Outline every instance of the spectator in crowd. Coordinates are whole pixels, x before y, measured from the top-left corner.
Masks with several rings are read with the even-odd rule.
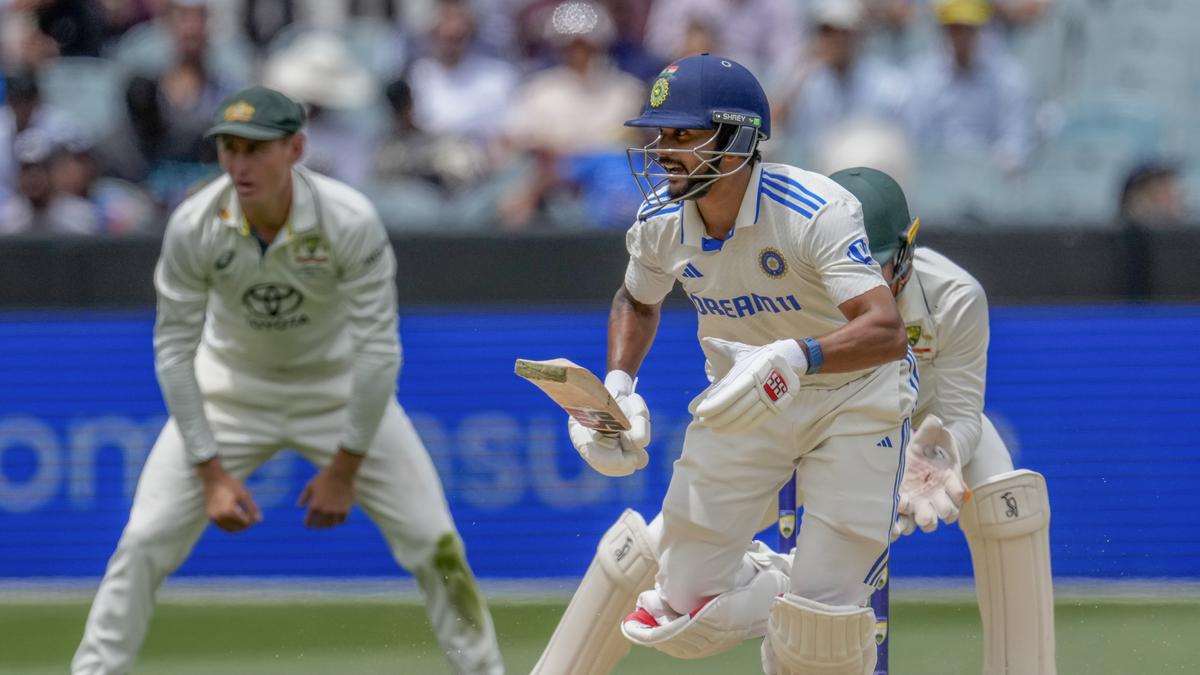
[[[414,179],[422,180],[450,195],[481,178],[487,167],[487,157],[477,145],[456,134],[435,135],[428,132],[417,122],[411,88],[401,79],[389,84],[385,91],[391,114],[391,125],[376,147],[373,165],[373,183],[378,187]]]
[[[609,47],[609,55],[621,69],[644,81],[651,81],[668,61],[663,56],[649,50],[645,45],[646,23],[653,3],[645,0],[597,0],[598,4],[606,10],[614,23],[614,38]],[[516,38],[519,55],[532,63],[543,66],[551,64],[556,60],[556,49],[546,42],[545,24],[562,0],[525,0],[522,7],[513,14],[517,34]]]
[[[64,145],[80,141],[83,134],[66,113],[42,101],[36,77],[32,71],[23,71],[10,76],[5,81],[6,103],[0,107],[0,193],[11,192],[15,185],[17,173],[17,163],[14,158],[14,144],[19,135],[28,130],[35,130],[53,146]]]
[[[905,73],[875,57],[861,53],[861,34],[865,27],[866,13],[862,0],[817,0],[811,17],[813,32],[810,52],[799,68],[790,68],[791,76],[780,85],[775,117],[786,121],[785,134],[791,138],[792,144],[808,147],[824,138],[832,128],[849,120],[863,117],[902,122],[910,89]]]
[[[162,7],[161,14],[153,20],[134,27],[120,38],[112,50],[112,58],[124,69],[131,74],[153,79],[161,77],[165,71],[176,68],[182,63],[195,63],[201,67],[207,78],[220,82],[232,91],[244,86],[251,78],[252,55],[248,46],[240,34],[218,29],[213,24],[214,9],[220,7],[228,9],[228,5],[210,0],[154,0]]]
[[[689,27],[695,22],[714,28],[717,36],[715,53],[732,58],[762,77],[774,64],[781,61],[794,63],[805,42],[801,9],[807,3],[796,0],[654,0],[645,31],[645,47],[670,61],[683,55]]]
[[[944,35],[944,43],[935,47],[914,66],[913,74],[915,98],[909,109],[909,122],[921,149],[960,153],[979,153],[987,155],[1004,171],[1018,170],[1027,162],[1034,148],[1034,121],[1027,77],[1020,67],[999,44],[985,49],[981,43],[981,30],[991,20],[992,8],[987,0],[936,0],[935,10]]]
[[[628,137],[623,121],[638,114],[647,88],[641,82],[617,68],[606,54],[615,34],[610,14],[594,2],[574,0],[559,4],[546,22],[546,41],[557,48],[561,65],[538,72],[518,92],[509,113],[507,132],[515,146],[533,158],[532,175],[501,204],[502,226],[512,230],[530,226],[538,212],[555,200],[571,197],[578,189],[595,191],[582,199],[588,206],[584,214],[593,225],[630,222],[639,200],[628,198],[618,186],[629,183],[615,179],[617,169],[626,174],[624,151]],[[609,189],[620,191],[620,195],[608,194]]]
[[[52,156],[49,164],[50,180],[55,193],[85,199],[91,204],[99,231],[111,235],[121,235],[139,232],[155,231],[161,228],[161,216],[150,197],[133,184],[114,178],[101,176],[89,145],[85,143],[73,143],[59,148]]]
[[[55,55],[69,57],[78,56],[99,57],[104,37],[101,11],[95,0],[14,0],[12,9],[31,13],[37,32],[53,41]]]
[[[299,35],[292,44],[272,55],[264,67],[264,84],[304,104],[308,111],[306,153],[304,164],[319,172],[358,188],[364,188],[369,180],[376,133],[357,114],[376,101],[378,85],[366,67],[355,59],[340,36],[330,31],[315,30]]]
[[[14,153],[18,166],[16,192],[0,204],[0,234],[44,233],[49,234],[97,234],[100,230],[100,225],[91,204],[84,198],[58,191],[51,178],[50,164],[56,149],[52,140],[38,129],[28,129],[17,136],[14,145]]]
[[[132,182],[145,183],[159,204],[170,209],[185,197],[189,188],[214,172],[216,157],[215,146],[204,138],[216,105],[238,87],[238,83],[227,80],[212,70],[212,51],[208,42],[207,10],[204,2],[197,0],[169,0],[164,18],[171,39],[170,48],[161,52],[171,59],[162,67],[147,66],[141,74],[131,77],[125,92],[126,115],[116,134],[105,140],[97,150],[104,173]]]
[[[412,88],[416,121],[424,131],[437,135],[453,133],[470,135],[482,140],[491,140],[503,127],[503,113],[520,78],[515,67],[504,61],[481,53],[475,49],[477,25],[474,11],[469,0],[439,0],[437,18],[429,34],[429,54],[413,63],[408,80]]]
[[[1125,245],[1126,293],[1133,298],[1146,298],[1152,294],[1154,261],[1150,232],[1175,227],[1185,222],[1187,216],[1184,195],[1178,179],[1178,169],[1173,163],[1157,160],[1137,164],[1126,177],[1120,198],[1118,215]]]

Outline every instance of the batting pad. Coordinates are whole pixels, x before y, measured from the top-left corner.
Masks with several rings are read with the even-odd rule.
[[[763,668],[766,675],[872,675],[877,659],[874,611],[868,607],[832,606],[789,593],[776,598],[771,608],[763,651]]]
[[[593,560],[531,675],[608,675],[633,646],[622,636],[620,628],[621,620],[634,609],[636,598],[641,591],[651,588],[658,569],[656,549],[642,515],[628,508],[604,535]]]
[[[967,538],[974,568],[975,582],[984,635],[984,675],[1055,675],[1054,612],[1049,547],[1050,506],[1044,476],[1031,470],[1017,470],[996,475],[973,490],[973,500],[964,504],[960,517],[960,525]]]

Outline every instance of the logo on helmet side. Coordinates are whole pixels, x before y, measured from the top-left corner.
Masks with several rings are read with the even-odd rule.
[[[662,105],[668,97],[670,88],[668,78],[660,77],[654,83],[650,92],[649,102],[652,107],[656,108]]]

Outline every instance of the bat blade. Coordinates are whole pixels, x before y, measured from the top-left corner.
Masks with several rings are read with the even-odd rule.
[[[600,380],[588,370],[564,358],[543,361],[516,359],[515,374],[535,384],[582,426],[602,432],[613,433],[630,429],[630,423],[616,402]]]

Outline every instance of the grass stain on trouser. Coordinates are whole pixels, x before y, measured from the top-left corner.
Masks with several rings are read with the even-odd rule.
[[[494,629],[486,604],[467,561],[462,543],[455,533],[447,533],[438,538],[430,562],[413,570],[426,600],[426,608],[438,640],[455,673],[475,675],[496,675],[503,672],[504,667],[501,659]]]

